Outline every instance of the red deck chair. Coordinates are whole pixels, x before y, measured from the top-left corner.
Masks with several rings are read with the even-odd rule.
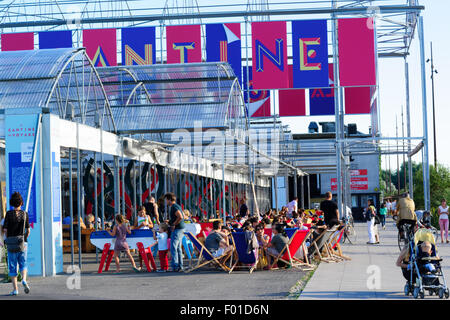
[[[306,270],[312,270],[313,266],[309,262],[307,256],[307,252],[305,242],[308,239],[312,232],[311,230],[298,230],[294,235],[291,240],[288,248],[280,259],[282,261],[289,264],[293,267],[300,268]],[[305,257],[305,261],[301,261],[294,256],[301,247],[303,251],[303,256]]]

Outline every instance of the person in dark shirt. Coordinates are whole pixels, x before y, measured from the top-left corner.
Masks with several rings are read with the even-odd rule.
[[[183,261],[182,244],[182,240],[184,236],[184,231],[185,225],[183,212],[181,206],[176,203],[176,196],[172,193],[168,193],[164,196],[167,205],[169,209],[169,224],[171,228],[170,238],[171,240],[172,271],[179,272],[183,270]]]
[[[338,225],[340,224],[339,219],[339,212],[337,204],[333,201],[332,200],[332,196],[331,192],[327,192],[326,195],[326,199],[320,203],[320,211],[324,211],[324,221],[328,228],[332,228],[334,225]]]
[[[213,229],[207,237],[205,241],[205,246],[212,255],[217,258],[232,250],[233,246],[229,244],[229,231],[222,226],[222,221],[217,220],[213,222]]]
[[[22,210],[23,200],[21,194],[17,192],[14,192],[10,199],[10,204],[14,209],[7,212],[5,218],[3,226],[3,231],[6,235],[7,238],[23,236],[24,246],[24,251],[12,252],[8,250],[8,264],[9,274],[13,286],[13,290],[9,295],[18,295],[17,276],[17,265],[19,265],[19,269],[22,275],[22,283],[25,293],[29,293],[30,289],[26,280],[27,278],[27,240],[30,233],[29,217],[27,213]]]
[[[160,225],[159,214],[158,205],[156,204],[155,199],[153,196],[151,196],[148,202],[144,203],[143,205],[145,208],[147,215],[151,217],[152,222],[156,222],[156,224]]]
[[[245,198],[241,199],[240,202],[239,215],[242,217],[247,217],[249,213],[249,210],[245,202],[246,201]]]

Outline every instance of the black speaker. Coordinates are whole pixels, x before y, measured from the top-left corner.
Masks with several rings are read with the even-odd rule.
[[[349,135],[353,135],[357,134],[357,126],[354,122],[353,124],[348,124],[348,133]]]

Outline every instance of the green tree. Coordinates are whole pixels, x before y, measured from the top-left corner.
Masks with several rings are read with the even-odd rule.
[[[450,199],[450,170],[448,167],[438,164],[438,171],[434,166],[430,166],[430,200],[431,208],[436,208],[440,205],[442,198]],[[423,173],[421,165],[419,169],[414,175],[414,200],[417,208],[422,209],[424,208]]]

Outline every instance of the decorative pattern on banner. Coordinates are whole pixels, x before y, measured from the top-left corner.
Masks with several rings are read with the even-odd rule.
[[[372,98],[375,91],[372,87],[346,87],[345,90],[345,114],[368,114],[371,112]]]
[[[240,83],[242,83],[241,73],[242,71],[241,36],[241,27],[240,23],[232,23],[228,24],[206,24],[206,46],[207,62],[229,62]]]
[[[256,22],[252,23],[252,36],[253,52],[252,56],[253,72],[254,89],[270,89],[289,88],[289,74],[287,64],[287,50],[286,21],[276,21],[274,22]]]
[[[243,67],[244,89],[244,100],[247,106],[248,117],[266,117],[271,116],[270,97],[270,92],[267,90],[255,90],[254,87],[252,77],[251,67]],[[247,83],[247,69],[248,71],[249,80]],[[248,95],[247,90],[250,90]]]
[[[328,86],[328,50],[327,27],[327,20],[301,20],[292,22],[293,59],[293,88],[323,88]]]
[[[186,25],[184,26],[166,26],[167,62],[168,63],[186,63],[201,62],[202,58],[201,45],[201,25]]]
[[[375,35],[373,18],[354,18],[350,19],[339,19],[338,24],[339,58],[340,86],[369,86],[376,85],[376,71],[375,48]]]
[[[328,71],[329,69],[329,86],[332,88],[317,88],[309,90],[310,106],[310,115],[334,115],[335,113],[334,88],[333,64],[329,64]]]
[[[34,50],[34,33],[15,33],[7,34],[3,33],[1,36],[1,47],[2,51],[11,51],[30,50]]]
[[[137,28],[124,28],[121,30],[122,46],[122,65],[150,65],[156,63],[156,31],[155,27],[141,27]]]
[[[292,90],[279,90],[278,95],[279,93],[279,116],[306,116],[306,112],[305,89],[298,89]],[[293,67],[294,66],[290,65],[288,66],[289,72],[290,88],[292,88],[293,83],[292,79]]]
[[[87,54],[93,62],[96,67],[100,67],[113,66],[117,65],[117,42],[116,29],[94,29],[90,30],[83,30],[83,45],[86,49]]]
[[[72,38],[72,31],[68,30],[64,30],[62,31],[57,31],[39,32],[38,37],[39,35],[39,48],[42,49],[69,48],[73,47]]]

